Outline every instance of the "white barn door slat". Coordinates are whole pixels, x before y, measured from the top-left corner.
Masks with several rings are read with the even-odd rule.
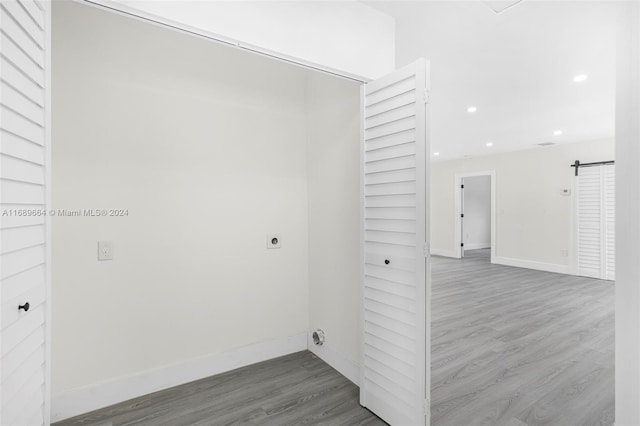
[[[428,63],[422,59],[376,81],[367,84],[363,90],[363,151],[362,155],[363,203],[363,325],[361,377],[361,403],[391,425],[425,425],[428,421],[429,399],[429,327],[427,311],[430,294],[428,259],[428,124],[427,115],[428,93]]]
[[[33,0],[1,0],[0,5],[0,317],[0,425],[36,426],[49,424],[49,350],[48,343],[50,306],[50,218],[47,214],[50,204],[50,131],[49,127],[50,119],[50,2]]]

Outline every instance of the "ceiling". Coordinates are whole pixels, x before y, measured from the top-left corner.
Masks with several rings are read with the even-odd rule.
[[[615,80],[616,2],[594,1],[544,1],[526,0],[498,14],[483,1],[369,1],[364,3],[394,17],[396,21],[396,64],[398,68],[421,56],[431,61],[431,151],[440,154],[431,158],[435,161],[533,148],[544,149],[536,144],[551,142],[560,144],[614,137],[615,122]],[[580,83],[572,81],[578,74],[587,74],[589,79]],[[469,106],[478,107],[475,113],[466,112]],[[563,135],[554,135],[555,130],[561,130]]]

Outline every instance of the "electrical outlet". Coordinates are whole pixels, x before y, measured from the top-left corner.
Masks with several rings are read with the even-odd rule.
[[[277,249],[281,248],[281,239],[279,235],[275,234],[269,234],[271,235],[267,235],[267,249]]]
[[[113,258],[113,247],[111,242],[109,241],[99,241],[98,244],[98,259],[99,261],[106,260],[112,260]]]

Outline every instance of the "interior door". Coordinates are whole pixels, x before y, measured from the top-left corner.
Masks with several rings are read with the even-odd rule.
[[[363,334],[360,394],[361,404],[392,425],[423,425],[428,423],[430,377],[429,322],[430,274],[428,268],[429,202],[428,141],[428,63],[422,59],[367,85],[363,90],[363,264]]]
[[[598,166],[581,167],[576,178],[576,235],[577,275],[610,280],[615,279],[615,167],[612,163]]]
[[[601,172],[600,167],[580,168],[576,179],[577,225],[577,274],[581,276],[600,278],[602,273],[602,224],[601,205],[602,195]]]
[[[29,0],[1,0],[0,5],[0,271],[1,336],[0,341],[0,424],[26,426],[48,424],[47,373],[48,369],[47,318],[49,314],[48,298],[49,218],[48,173],[49,145],[48,123],[49,103],[49,2]]]

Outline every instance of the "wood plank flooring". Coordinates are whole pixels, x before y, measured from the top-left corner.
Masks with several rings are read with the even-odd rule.
[[[489,250],[470,251],[464,260],[433,258],[432,327],[432,425],[441,426],[480,425],[529,426],[544,425],[612,425],[614,413],[614,282],[489,264]]]
[[[612,282],[489,264],[488,250],[472,251],[462,260],[433,257],[432,350],[432,426],[463,426],[612,425],[614,412],[614,286]],[[243,368],[142,397],[61,422],[56,425],[255,425],[385,425],[382,421],[358,404],[358,388],[311,353],[305,351]]]
[[[270,426],[293,425],[386,425],[380,419],[359,405],[359,388],[310,352],[304,351],[267,361],[134,399],[90,413],[56,423],[55,426],[78,425],[113,426],[136,425],[164,425],[168,426],[207,425],[259,425]]]

